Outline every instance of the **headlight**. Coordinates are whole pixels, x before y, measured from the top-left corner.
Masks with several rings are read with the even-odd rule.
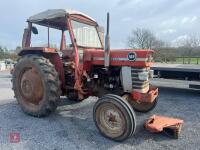
[[[139,80],[146,81],[149,79],[149,73],[147,72],[141,72],[139,73],[138,74]]]

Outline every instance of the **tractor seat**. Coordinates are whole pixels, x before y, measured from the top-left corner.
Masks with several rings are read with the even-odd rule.
[[[67,49],[62,50],[63,56],[61,56],[65,59],[73,60],[75,56],[74,49],[75,48],[70,47],[65,48]]]

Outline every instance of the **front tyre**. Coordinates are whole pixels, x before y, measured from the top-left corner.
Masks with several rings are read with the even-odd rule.
[[[12,80],[14,93],[17,100],[23,111],[28,114],[37,117],[41,117],[46,116],[53,112],[56,108],[57,107],[56,103],[58,99],[59,101],[60,95],[60,83],[58,75],[54,67],[49,60],[41,56],[33,55],[26,55],[21,58],[16,65],[13,74],[13,78]]]
[[[135,111],[139,112],[146,113],[154,109],[157,104],[158,98],[155,99],[152,103],[148,102],[140,102],[133,100],[130,98],[129,101],[130,104]]]
[[[95,124],[102,135],[110,139],[117,141],[122,141],[126,139],[132,135],[135,131],[136,127],[136,120],[134,112],[130,105],[120,97],[112,94],[107,94],[98,100],[95,105],[93,111],[93,117]]]

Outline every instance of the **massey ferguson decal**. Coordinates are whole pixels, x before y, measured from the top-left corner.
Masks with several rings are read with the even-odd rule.
[[[137,56],[136,57],[136,53],[135,52],[131,52],[129,53],[128,54],[128,60],[131,61],[135,61]]]

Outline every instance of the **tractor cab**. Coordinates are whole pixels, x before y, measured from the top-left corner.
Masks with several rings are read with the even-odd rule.
[[[77,49],[81,55],[81,51],[87,48],[103,49],[103,31],[101,27],[99,27],[96,21],[90,17],[80,12],[71,10],[65,10],[60,9],[56,10],[48,10],[30,17],[27,21],[28,23],[28,28],[25,29],[22,44],[22,46],[24,50],[29,49],[34,49],[37,47],[32,47],[31,44],[32,43],[31,38],[31,34],[34,34],[40,36],[40,34],[34,24],[42,26],[47,27],[48,33],[48,40],[45,45],[41,46],[42,47],[48,49],[52,52],[52,45],[50,41],[51,36],[55,36],[50,34],[50,28],[56,29],[58,30],[57,32],[61,31],[61,35],[60,47],[53,48],[55,48],[55,52],[59,52],[59,51],[63,54],[68,56],[70,54]],[[65,44],[67,43],[71,43],[69,45]],[[65,39],[67,35],[68,39]]]

